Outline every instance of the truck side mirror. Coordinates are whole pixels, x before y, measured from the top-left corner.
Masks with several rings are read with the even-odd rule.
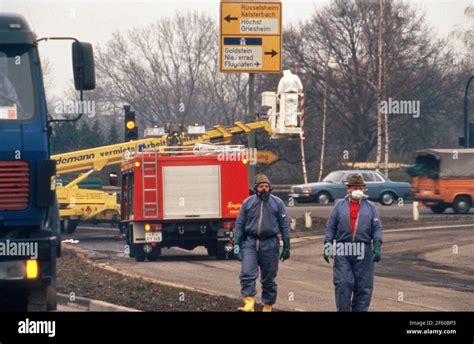
[[[90,43],[80,42],[75,41],[72,45],[73,68],[74,82],[76,90],[91,90],[95,89],[96,84],[95,75],[95,69],[93,49],[92,45]]]
[[[113,172],[112,172],[110,173],[109,174],[109,185],[112,186],[117,186],[118,184],[118,177],[117,173]]]

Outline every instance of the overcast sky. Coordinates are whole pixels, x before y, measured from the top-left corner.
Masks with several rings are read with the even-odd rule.
[[[39,37],[50,36],[72,36],[84,41],[103,44],[110,38],[112,33],[118,30],[125,31],[134,27],[144,26],[160,18],[171,16],[177,11],[196,10],[202,11],[219,20],[219,0],[184,0],[110,1],[106,0],[98,1],[74,0],[40,1],[30,0],[0,0],[0,11],[20,13],[25,16]],[[425,11],[427,21],[437,35],[441,37],[445,36],[457,26],[467,26],[467,20],[463,12],[469,4],[474,4],[474,0],[407,0],[420,11]],[[53,68],[53,78],[56,84],[54,91],[57,95],[61,95],[61,90],[70,87],[72,78],[71,54],[70,42],[41,42],[40,53],[48,59]],[[309,19],[314,10],[327,4],[328,0],[283,0],[283,24],[286,25]]]

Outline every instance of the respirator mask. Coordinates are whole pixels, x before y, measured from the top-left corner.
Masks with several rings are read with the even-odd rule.
[[[365,196],[363,191],[361,190],[353,190],[351,193],[351,197],[356,200],[360,200],[361,199],[365,197],[363,196]]]

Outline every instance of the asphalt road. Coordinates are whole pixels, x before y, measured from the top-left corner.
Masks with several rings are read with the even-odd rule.
[[[375,288],[371,306],[372,311],[474,311],[474,303],[474,225],[450,225],[445,228],[438,228],[386,230],[384,235],[383,256],[382,260],[376,267],[376,275]],[[109,238],[116,233],[109,229],[79,229],[76,237],[80,241],[76,245],[90,252],[93,257],[122,271],[152,278],[157,280],[195,288],[206,291],[235,297],[239,296],[239,283],[238,276],[241,264],[237,261],[219,261],[207,256],[204,248],[197,248],[192,251],[177,249],[163,249],[162,261],[154,262],[137,263],[132,259],[125,257],[123,242]],[[277,308],[306,311],[335,311],[335,305],[331,266],[322,259],[322,236],[295,239],[292,245],[292,256],[290,260],[280,264],[278,277],[279,293]]]

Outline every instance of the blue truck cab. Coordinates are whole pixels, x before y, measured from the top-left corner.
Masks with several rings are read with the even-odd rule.
[[[19,15],[1,13],[0,18],[0,309],[7,310],[43,311],[55,308],[56,257],[60,255],[60,241],[59,218],[54,188],[55,184],[56,162],[50,159],[50,148],[49,139],[51,131],[47,110],[43,78],[38,50],[38,40],[23,17]],[[84,75],[91,66],[85,67],[85,60],[93,58],[90,44],[75,41],[73,48],[74,79],[81,89],[81,100],[83,89],[91,89],[90,76]]]

